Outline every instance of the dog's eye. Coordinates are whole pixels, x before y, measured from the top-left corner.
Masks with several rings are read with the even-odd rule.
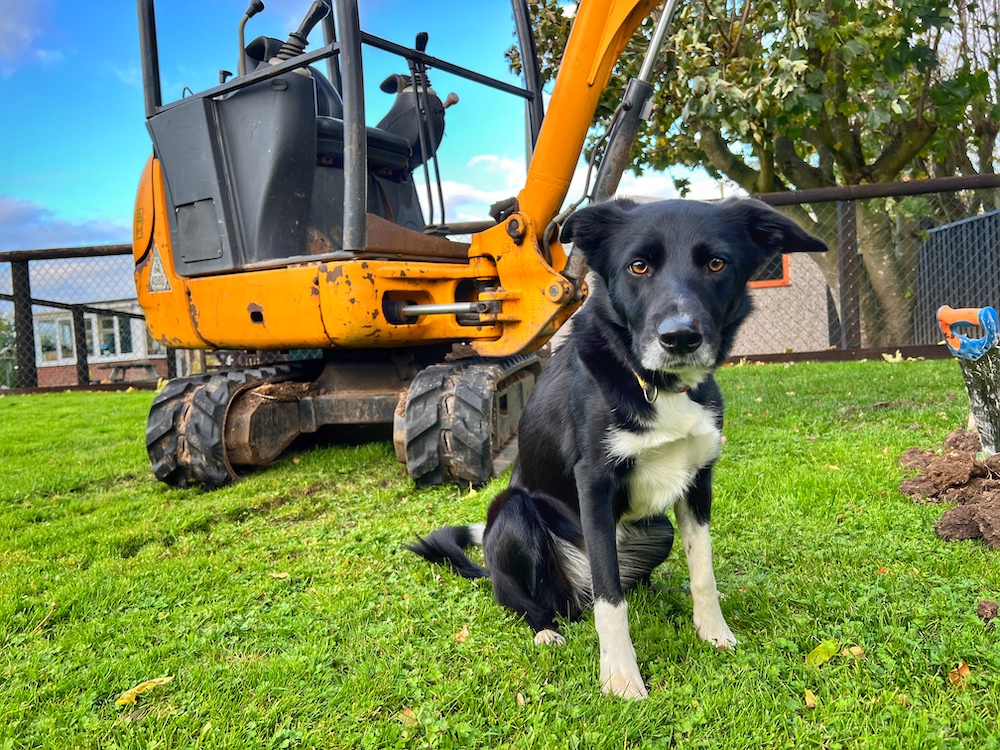
[[[649,264],[643,260],[633,260],[628,267],[630,272],[635,275],[642,275],[647,274],[650,270]]]
[[[717,257],[712,257],[708,262],[707,266],[710,272],[717,273],[722,271],[726,264],[725,260],[721,258]]]

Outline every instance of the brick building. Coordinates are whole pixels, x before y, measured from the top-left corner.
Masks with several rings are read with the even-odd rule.
[[[108,310],[105,315],[92,312],[84,313],[85,334],[90,380],[94,383],[119,379],[130,381],[152,380],[167,375],[167,354],[165,349],[148,335],[143,319],[114,314],[116,312],[142,314],[136,299],[100,302],[100,308]],[[69,310],[47,310],[34,312],[35,355],[40,388],[77,384],[77,360],[76,341],[73,317]]]

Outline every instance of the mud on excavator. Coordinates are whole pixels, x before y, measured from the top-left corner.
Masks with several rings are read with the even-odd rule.
[[[521,88],[427,54],[428,35],[420,33],[411,48],[360,30],[357,0],[317,0],[286,41],[263,36],[244,44],[244,26],[264,5],[253,0],[240,22],[237,76],[220,70],[220,85],[165,104],[161,96],[154,0],[138,0],[146,116],[154,150],[142,174],[136,201],[133,240],[136,287],[152,336],[167,347],[282,352],[277,363],[172,379],[152,404],[145,437],[154,474],[169,485],[221,487],[252,467],[272,463],[296,437],[332,425],[391,424],[398,457],[418,483],[483,483],[514,458],[517,421],[542,365],[535,353],[569,317],[587,293],[581,272],[558,241],[560,214],[602,91],[625,45],[660,0],[581,0],[547,111],[543,105],[527,0],[511,0],[524,83]],[[430,84],[428,69],[443,70],[468,82],[506,92],[525,106],[531,158],[524,187],[508,201],[493,206],[491,220],[450,224],[433,216],[433,183],[443,210],[436,152],[443,136],[446,106]],[[642,73],[630,82],[609,133],[590,200],[613,195],[652,91],[651,70],[674,7],[670,0],[659,19]],[[398,55],[402,72],[387,79],[381,89],[396,96],[387,114],[374,126],[366,126],[362,65],[362,46]],[[421,208],[414,171],[422,167],[429,198]],[[319,25],[324,42],[307,53],[307,38]]]

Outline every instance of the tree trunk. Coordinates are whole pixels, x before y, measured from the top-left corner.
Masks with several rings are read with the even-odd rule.
[[[919,238],[906,221],[900,227],[886,211],[883,200],[859,201],[857,207],[859,248],[864,258],[865,284],[861,286],[863,343],[868,346],[901,346],[911,344],[913,327],[914,286]]]

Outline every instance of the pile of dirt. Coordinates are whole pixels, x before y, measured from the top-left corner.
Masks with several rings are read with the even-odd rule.
[[[954,507],[945,512],[936,525],[937,534],[947,541],[982,538],[990,547],[1000,548],[1000,453],[983,460],[976,459],[981,446],[977,433],[956,429],[947,437],[939,450],[921,450],[912,446],[899,457],[900,465],[920,472],[900,484],[900,491],[917,502],[956,503]]]

